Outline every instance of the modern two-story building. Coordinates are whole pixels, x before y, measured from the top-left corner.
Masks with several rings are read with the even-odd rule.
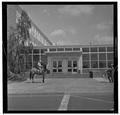
[[[30,34],[30,38],[32,43],[34,47],[32,51],[29,53],[28,57],[24,57],[26,62],[24,66],[27,66],[29,70],[30,69],[35,66],[36,66],[39,60],[46,64],[47,67],[50,71],[50,73],[66,73],[77,74],[75,73],[82,74],[90,72],[88,71],[92,71],[95,73],[100,73],[109,68],[114,62],[113,57],[114,55],[113,44],[95,45],[72,45],[56,46],[52,45],[52,42],[46,36],[35,24],[31,19],[32,28],[29,30]],[[17,22],[17,19],[20,18],[21,12],[22,10],[20,6],[13,5],[9,5],[11,6],[8,6],[8,13],[7,11],[8,19],[7,17],[8,21],[8,33],[9,31],[10,26],[15,26]]]

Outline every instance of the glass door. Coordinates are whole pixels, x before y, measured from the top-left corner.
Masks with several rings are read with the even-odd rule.
[[[57,61],[53,61],[53,71],[54,73],[58,72],[62,72],[62,61],[60,60],[55,60]]]
[[[72,72],[72,61],[69,60],[68,63],[68,72]]]
[[[77,60],[73,61],[73,72],[77,72],[77,61],[75,61]]]
[[[62,61],[58,61],[58,72],[62,72]]]
[[[57,61],[53,61],[53,72],[55,72],[56,74],[57,70]]]

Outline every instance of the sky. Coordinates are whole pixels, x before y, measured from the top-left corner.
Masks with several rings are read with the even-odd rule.
[[[47,36],[50,41],[56,44],[61,45],[80,45],[99,44],[109,44],[113,43],[113,6],[111,5],[20,5],[28,14],[32,20],[43,33]]]

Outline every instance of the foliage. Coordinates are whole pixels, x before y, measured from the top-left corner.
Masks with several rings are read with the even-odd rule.
[[[12,31],[9,35],[8,44],[8,63],[10,71],[12,71],[14,73],[19,73],[21,69],[20,66],[23,67],[24,67],[24,56],[19,55],[21,54],[21,50],[23,50],[25,56],[26,55],[27,55],[32,48],[32,44],[30,43],[30,39],[29,30],[31,27],[31,23],[29,18],[26,12],[24,11],[22,11],[21,15],[21,19],[20,17],[16,26],[16,28],[14,28],[12,27],[13,30]],[[29,43],[27,47],[26,45],[26,41],[27,42]],[[25,68],[24,69],[25,71]]]

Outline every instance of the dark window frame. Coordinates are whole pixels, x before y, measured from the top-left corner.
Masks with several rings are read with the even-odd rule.
[[[98,68],[98,61],[91,61],[91,68]],[[95,66],[93,65],[94,63],[93,62],[97,62],[97,66],[96,65]],[[95,63],[96,64],[96,63]]]
[[[50,53],[52,51],[56,51],[56,48],[49,48]]]
[[[40,52],[40,50],[38,49],[33,49],[33,54],[39,54]]]
[[[57,69],[53,69],[53,72],[56,73],[57,71]]]
[[[90,48],[82,48],[82,51],[85,52],[90,52],[89,49]]]
[[[107,52],[113,52],[114,50],[114,48],[112,47],[107,47]]]
[[[90,56],[88,52],[87,54],[83,54],[82,56],[82,60],[85,61],[90,60]],[[87,55],[87,59],[86,57]],[[86,55],[86,56],[85,57],[85,55]]]
[[[106,68],[106,65],[107,62],[105,61],[99,61],[99,65],[99,68]],[[103,63],[100,63],[101,62],[106,62],[104,63],[105,65],[105,66],[101,67],[101,64]]]
[[[101,61],[105,61],[107,56],[106,57],[106,53],[99,53],[99,60]],[[103,58],[103,54],[105,54],[105,59]]]
[[[99,47],[99,52],[106,52],[106,48],[107,47]],[[105,50],[103,50],[104,48]]]
[[[65,48],[65,51],[72,51],[72,48]]]
[[[80,51],[80,48],[73,48],[73,51]]]
[[[83,69],[84,68],[90,68],[90,61],[89,60],[87,61],[83,61],[82,65],[83,63]],[[84,67],[85,66],[86,66],[85,64],[84,66],[85,62],[89,62],[88,63],[87,67]]]
[[[98,53],[92,53],[90,54],[91,58],[91,61],[96,60],[97,62],[98,58],[98,55],[99,57]],[[95,54],[97,58],[95,59],[94,60],[95,56]]]
[[[64,48],[57,48],[57,51],[64,51]]]
[[[109,52],[108,54],[107,52],[107,60],[114,60],[114,53]],[[109,56],[109,54],[112,54],[112,56]]]
[[[97,47],[91,47],[90,50],[90,52],[98,52],[97,49]]]
[[[72,72],[72,69],[68,69],[68,72]]]

